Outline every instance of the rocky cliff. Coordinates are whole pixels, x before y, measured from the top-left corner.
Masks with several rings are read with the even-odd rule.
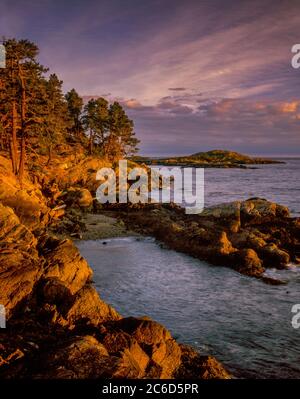
[[[90,167],[94,160],[84,165],[92,170],[90,174],[84,175],[82,164],[79,172],[65,176],[64,188],[59,188],[56,181],[40,175],[28,177],[21,190],[15,177],[9,172],[10,166],[7,159],[0,157],[0,302],[6,307],[7,327],[0,330],[0,378],[142,378],[229,378],[229,374],[217,360],[212,357],[199,354],[191,348],[177,343],[165,327],[146,317],[136,318],[124,318],[113,308],[101,300],[92,283],[92,271],[71,240],[56,237],[55,232],[65,212],[61,203],[55,199],[62,196],[67,201],[75,201],[79,207],[90,207],[92,200],[89,191],[83,192],[78,188],[72,188],[73,176],[77,176],[76,184],[78,185],[78,175],[91,176],[96,171]],[[69,216],[68,223],[74,227],[74,219],[80,219],[75,210],[75,216]]]

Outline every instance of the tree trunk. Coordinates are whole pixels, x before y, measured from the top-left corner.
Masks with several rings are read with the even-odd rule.
[[[13,173],[17,175],[18,170],[17,169],[17,159],[18,155],[17,148],[17,115],[16,104],[15,100],[13,100],[12,105],[12,131],[11,150],[11,156]]]
[[[25,166],[26,154],[26,150],[25,139],[24,135],[22,135],[21,140],[21,151],[20,158],[19,169],[18,174],[21,187],[22,189],[23,183],[23,179]]]
[[[78,139],[80,136],[80,126],[79,119],[77,116],[75,126],[75,135]]]
[[[93,133],[91,129],[90,131],[89,146],[89,150],[91,156],[93,153]]]
[[[26,155],[25,134],[25,129],[26,107],[26,97],[25,84],[23,74],[21,68],[19,64],[19,75],[21,86],[21,147],[20,162],[19,171],[18,173],[21,186],[22,186],[26,159]]]

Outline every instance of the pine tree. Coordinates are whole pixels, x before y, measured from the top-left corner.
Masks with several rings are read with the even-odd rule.
[[[83,101],[74,88],[64,96],[62,89],[62,82],[54,73],[48,78],[44,75],[48,70],[38,63],[37,56],[39,51],[36,45],[27,40],[8,39],[3,42],[6,48],[6,68],[0,68],[0,150],[10,154],[13,172],[18,175],[21,183],[23,179],[27,153],[36,157],[43,156],[46,148],[48,155],[47,165],[51,162],[53,152],[59,143],[71,143],[75,141],[84,147],[89,140],[89,153],[105,157],[113,161],[132,154],[137,151],[137,145],[139,141],[135,136],[133,122],[117,101],[110,105],[105,98],[92,99],[83,107]]]
[[[101,153],[103,149],[103,144],[107,133],[108,125],[108,118],[109,114],[108,109],[108,102],[103,98],[96,99],[92,99],[88,102],[84,108],[84,114],[82,119],[84,128],[89,132],[89,151],[91,155],[94,150],[94,146],[96,145]]]
[[[48,158],[47,165],[51,162],[53,149],[56,144],[64,142],[66,138],[68,129],[71,125],[68,112],[68,105],[62,91],[62,83],[55,74],[51,74],[48,81],[45,82],[45,87],[47,110],[43,117],[43,128],[41,131],[41,138],[43,143],[46,147],[48,152]]]
[[[74,88],[72,90],[68,92],[65,96],[66,102],[67,100],[68,111],[70,116],[71,122],[70,130],[73,135],[78,138],[80,138],[83,132],[83,128],[81,120],[81,115],[83,108],[83,101],[81,97],[79,95]]]
[[[107,138],[106,143],[106,149],[105,151],[108,156],[112,158],[118,158],[134,154],[138,151],[137,144],[138,146],[139,140],[135,137],[134,126],[133,121],[128,117],[123,108],[118,102],[114,102],[114,103],[110,105],[109,112],[109,130],[110,134]]]
[[[29,131],[34,123],[38,122],[36,118],[35,101],[39,94],[37,94],[42,76],[46,69],[37,62],[38,48],[35,44],[27,40],[21,40],[11,39],[4,42],[6,50],[6,67],[0,71],[1,83],[5,88],[5,94],[1,93],[1,100],[6,102],[7,105],[6,110],[1,112],[2,127],[6,132],[10,132],[10,150],[13,172],[18,175],[22,184],[26,159],[26,143]],[[20,155],[17,153],[20,146]],[[20,142],[18,147],[18,138]]]

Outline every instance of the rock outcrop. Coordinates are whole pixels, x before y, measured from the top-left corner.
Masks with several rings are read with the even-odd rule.
[[[199,215],[186,215],[183,209],[175,205],[148,205],[132,206],[130,211],[114,213],[124,220],[129,228],[154,236],[161,241],[167,244],[170,248],[187,253],[216,265],[228,266],[243,274],[260,278],[272,284],[272,280],[263,276],[265,269],[269,267],[281,269],[287,267],[290,262],[299,264],[300,236],[300,218],[291,217],[287,208],[263,199],[254,198],[244,201],[238,201],[207,208]]]

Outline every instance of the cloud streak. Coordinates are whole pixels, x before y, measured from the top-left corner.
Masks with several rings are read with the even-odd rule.
[[[299,145],[298,136],[299,124],[297,100],[300,92],[299,72],[290,68],[291,46],[299,41],[299,30],[300,20],[298,0],[252,0],[213,0],[209,2],[192,0],[150,0],[146,2],[128,0],[125,8],[123,0],[73,0],[72,5],[56,0],[28,0],[25,5],[19,0],[3,0],[1,5],[0,24],[3,35],[25,37],[37,42],[41,48],[41,61],[62,77],[66,91],[74,87],[83,95],[89,96],[105,94],[107,98],[120,100],[134,119],[139,137],[143,140],[142,151],[148,153],[164,152],[169,154],[183,151],[194,152],[195,146],[207,148],[223,147],[250,152],[277,153],[281,151],[294,153]]]
[[[160,103],[152,107],[140,105],[136,108],[132,107],[127,109],[128,114],[137,121],[136,127],[142,142],[142,152],[148,155],[154,155],[185,154],[217,148],[227,148],[257,154],[268,154],[272,148],[272,154],[292,154],[297,155],[300,144],[299,128],[300,124],[300,100],[294,101],[277,101],[263,100],[257,101],[250,99],[225,99],[219,100],[204,99],[203,103],[196,109],[191,108],[187,110],[173,103],[168,103],[162,107]],[[126,108],[126,100],[122,102]],[[160,130],[155,129],[160,125]]]

